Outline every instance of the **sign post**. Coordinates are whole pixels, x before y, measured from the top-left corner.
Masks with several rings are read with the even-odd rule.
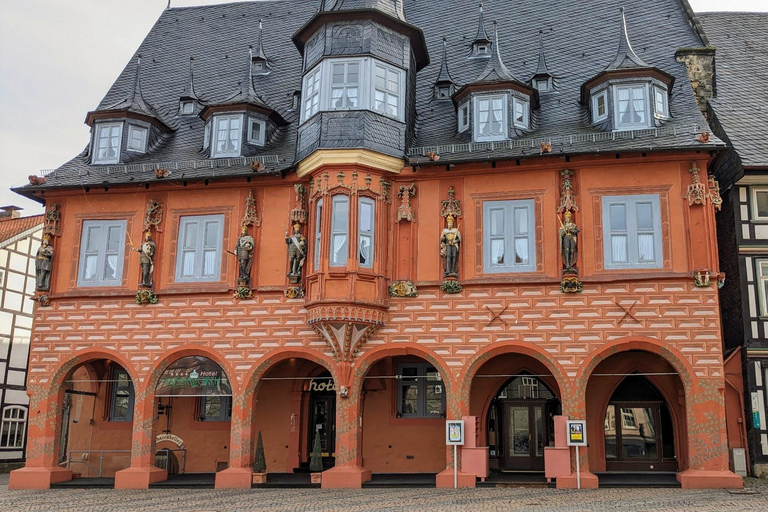
[[[453,445],[453,459],[454,481],[454,489],[458,488],[457,446],[464,445],[464,420],[446,420],[446,445]]]
[[[586,420],[570,420],[566,422],[568,438],[567,439],[567,446],[576,446],[576,460],[577,482],[577,488],[581,490],[580,477],[580,470],[579,447],[582,446],[587,446],[586,430]]]

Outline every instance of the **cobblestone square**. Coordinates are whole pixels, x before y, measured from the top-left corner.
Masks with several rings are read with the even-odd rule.
[[[535,512],[566,511],[571,512],[594,511],[640,512],[644,511],[755,512],[768,510],[768,481],[747,478],[743,492],[733,493],[723,490],[693,490],[646,488],[638,489],[560,490],[540,488],[491,488],[453,490],[437,489],[375,489],[353,490],[279,489],[248,490],[172,489],[137,491],[120,491],[108,489],[65,489],[41,491],[7,491],[8,475],[0,475],[0,511],[41,512],[120,512],[124,511],[213,512],[246,511],[302,512],[433,511],[447,512],[460,511],[522,511]]]

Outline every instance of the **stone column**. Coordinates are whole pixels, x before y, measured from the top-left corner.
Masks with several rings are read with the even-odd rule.
[[[27,434],[28,443],[26,453],[26,467],[10,472],[8,489],[47,489],[54,483],[72,480],[72,471],[58,466],[59,441],[62,417],[61,412],[64,396],[64,389],[60,388],[58,392],[53,392],[41,385],[30,385],[27,390],[30,398]]]
[[[724,388],[724,378],[699,378],[692,386],[686,397],[687,438],[677,442],[687,442],[688,454],[687,469],[677,474],[677,478],[683,488],[743,488],[743,479],[729,470],[729,457],[725,415]]]
[[[570,389],[563,389],[564,398],[562,402],[562,415],[572,420],[583,419],[587,420],[587,443],[596,443],[595,425],[603,426],[603,419],[601,415],[605,411],[594,411],[597,417],[587,418],[586,393],[587,382],[583,382],[583,386],[574,386]],[[598,489],[598,477],[590,471],[589,447],[579,447],[579,459],[580,481],[582,489]],[[571,475],[564,475],[556,477],[556,485],[558,489],[577,488],[578,484],[576,466],[576,447],[570,447],[571,469]]]
[[[228,468],[215,474],[215,488],[251,488],[252,482],[253,442],[253,391],[244,396],[232,396],[232,409],[230,427],[230,450]]]
[[[471,385],[465,386],[465,390],[466,396],[461,400],[459,389],[462,387],[457,384],[455,380],[448,381],[451,377],[446,374],[443,378],[446,385],[446,419],[461,419],[462,416],[469,415],[469,407],[468,398]],[[446,469],[436,475],[436,488],[454,488],[454,465],[453,446],[446,446],[445,457],[446,455]],[[459,488],[472,487],[476,486],[476,475],[471,473],[463,473],[461,470],[461,446],[457,450],[458,473],[457,471],[457,484]],[[465,440],[469,433],[465,431]],[[450,389],[446,384],[451,384]]]
[[[132,439],[131,466],[115,473],[115,489],[147,489],[151,483],[167,480],[167,470],[155,467],[155,419],[157,415],[157,404],[154,394],[154,387],[156,383],[149,380],[151,389],[145,387],[135,395]]]

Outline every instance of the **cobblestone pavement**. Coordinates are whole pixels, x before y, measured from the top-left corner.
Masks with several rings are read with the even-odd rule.
[[[768,480],[747,479],[745,489],[754,494],[734,494],[721,490],[639,489],[559,490],[540,488],[492,488],[455,490],[433,489],[381,489],[347,490],[292,489],[234,490],[201,490],[169,489],[142,491],[118,491],[106,489],[66,489],[42,491],[7,491],[7,475],[0,475],[0,511],[46,512],[73,511],[81,512],[122,511],[130,512],[153,511],[195,512],[256,511],[287,511],[316,512],[335,511],[352,512],[375,511],[419,512],[424,511],[519,511],[536,512],[565,511],[569,512],[602,511],[640,512],[644,511],[755,512],[768,510]]]

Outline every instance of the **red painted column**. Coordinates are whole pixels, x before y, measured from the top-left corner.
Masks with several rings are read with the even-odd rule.
[[[586,395],[587,380],[580,385],[576,385],[562,391],[564,398],[562,402],[562,415],[571,420],[587,420],[587,443],[597,442],[594,436],[589,436],[594,430],[593,426],[598,422],[602,427],[604,419],[601,412],[597,412],[598,417],[587,418]],[[580,478],[580,485],[582,489],[594,489],[599,487],[598,477],[590,471],[589,447],[579,447],[579,478],[577,478],[576,463],[576,447],[570,447],[571,469],[571,474],[558,476],[556,480],[556,486],[561,489],[568,488],[574,489],[578,487]]]
[[[446,419],[460,419],[465,415],[469,415],[469,392],[471,388],[471,383],[466,383],[462,386],[456,383],[455,379],[451,380],[447,375],[442,377],[446,385]],[[453,446],[446,446],[446,469],[436,475],[436,487],[441,488],[454,488],[454,455]],[[474,474],[461,472],[461,448],[457,448],[457,461],[458,469],[456,477],[458,488],[476,487],[476,475]],[[460,394],[459,389],[465,390]],[[465,441],[467,434],[465,431]]]
[[[250,488],[252,484],[253,442],[253,391],[244,396],[232,396],[232,410],[230,426],[230,451],[228,468],[215,474],[215,488]]]
[[[145,388],[136,394],[135,399],[133,423],[131,463],[130,467],[116,472],[115,477],[115,489],[147,489],[150,484],[167,479],[167,470],[155,467],[155,419],[157,415],[157,408],[154,393],[154,387],[155,383],[151,383],[152,390]]]
[[[688,468],[676,475],[683,488],[743,488],[743,479],[729,470],[729,459],[726,424],[724,393],[725,382],[723,378],[699,378],[690,388],[686,401],[688,460]]]
[[[341,362],[340,370],[337,375],[349,376],[343,380],[343,384],[337,383],[336,416],[336,450],[335,467],[322,473],[322,488],[362,488],[362,483],[371,480],[371,471],[364,468],[362,464],[361,440],[362,426],[362,411],[363,407],[361,393],[355,393],[351,390],[362,389],[362,383],[353,387],[352,379],[363,379],[362,375],[352,376],[349,362]],[[341,388],[345,386],[349,394],[344,398]]]
[[[54,483],[71,480],[73,471],[58,466],[59,438],[61,430],[61,404],[63,404],[64,392],[63,387],[57,392],[51,392],[46,386],[33,384],[28,386],[28,394],[30,398],[28,423],[26,463],[25,467],[11,472],[8,485],[8,489],[47,489]]]

